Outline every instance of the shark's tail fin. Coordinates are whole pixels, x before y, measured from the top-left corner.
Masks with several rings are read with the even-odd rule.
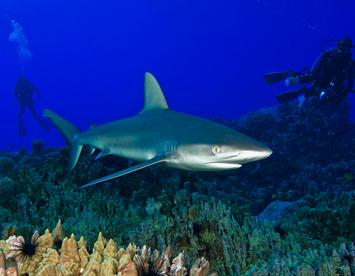
[[[43,113],[59,130],[63,135],[68,144],[70,145],[71,149],[69,165],[69,169],[72,170],[75,166],[79,158],[83,145],[79,144],[77,138],[80,133],[78,129],[72,124],[55,113],[48,109],[46,109]]]

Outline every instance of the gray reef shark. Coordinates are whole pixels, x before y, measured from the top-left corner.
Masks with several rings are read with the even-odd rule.
[[[100,158],[111,154],[136,161],[141,163],[104,177],[92,181],[80,187],[87,187],[122,176],[158,163],[163,163],[170,167],[192,171],[217,171],[240,168],[243,164],[266,158],[272,154],[271,149],[250,137],[240,133],[233,129],[205,119],[170,110],[163,93],[157,81],[152,74],[146,72],[144,85],[145,91],[145,101],[143,110],[137,115],[98,126],[92,127],[85,132],[80,133],[76,127],[50,110],[46,109],[43,114],[57,127],[71,147],[69,170],[74,169],[84,145],[90,146],[93,151],[97,149],[102,150],[96,158]]]

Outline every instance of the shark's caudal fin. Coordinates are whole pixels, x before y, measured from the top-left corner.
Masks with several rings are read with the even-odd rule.
[[[167,102],[158,82],[152,74],[146,71],[145,76],[144,89],[145,95],[144,109],[140,112],[150,111],[149,110],[165,109],[169,109]]]
[[[46,109],[43,113],[59,130],[63,135],[66,141],[71,147],[70,159],[69,164],[69,169],[72,170],[75,166],[78,160],[83,146],[77,142],[77,137],[80,133],[78,129],[73,125],[55,113],[48,109]]]

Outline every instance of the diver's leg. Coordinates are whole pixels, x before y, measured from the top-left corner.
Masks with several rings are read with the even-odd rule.
[[[40,119],[40,118],[37,113],[35,109],[34,104],[33,102],[32,102],[28,104],[29,109],[30,109],[33,116],[35,120],[39,121]]]
[[[38,122],[41,126],[43,128],[46,130],[49,130],[50,129],[50,125],[43,119],[39,117],[35,109],[33,101],[30,105],[29,103],[29,107],[35,120],[39,121]]]
[[[26,105],[24,103],[20,102],[18,117],[17,120],[18,118],[19,134],[21,136],[25,136],[26,134],[26,132],[23,121],[23,115],[25,111],[26,107]]]

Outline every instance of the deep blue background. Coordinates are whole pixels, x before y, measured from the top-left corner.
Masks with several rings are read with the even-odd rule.
[[[43,96],[37,108],[49,107],[83,129],[94,123],[98,124],[131,115],[139,111],[143,104],[143,77],[145,71],[150,71],[159,79],[171,109],[210,118],[222,117],[232,119],[251,111],[277,104],[273,95],[286,89],[280,85],[268,86],[263,83],[262,74],[270,71],[301,68],[306,65],[310,66],[320,53],[319,46],[323,40],[347,35],[355,39],[355,27],[354,18],[355,4],[353,0],[241,0],[228,1],[156,0],[102,1],[77,0],[73,1],[57,0],[0,0],[0,94],[1,150],[30,144],[32,139],[41,139],[52,145],[61,145],[63,140],[56,130],[46,133],[39,128],[28,112],[24,118],[28,129],[28,137],[18,138],[16,117],[17,107],[13,97],[13,88],[20,72],[15,45],[7,40],[11,31],[11,19],[18,21],[24,29],[33,56],[25,69],[25,75],[40,87]]]

